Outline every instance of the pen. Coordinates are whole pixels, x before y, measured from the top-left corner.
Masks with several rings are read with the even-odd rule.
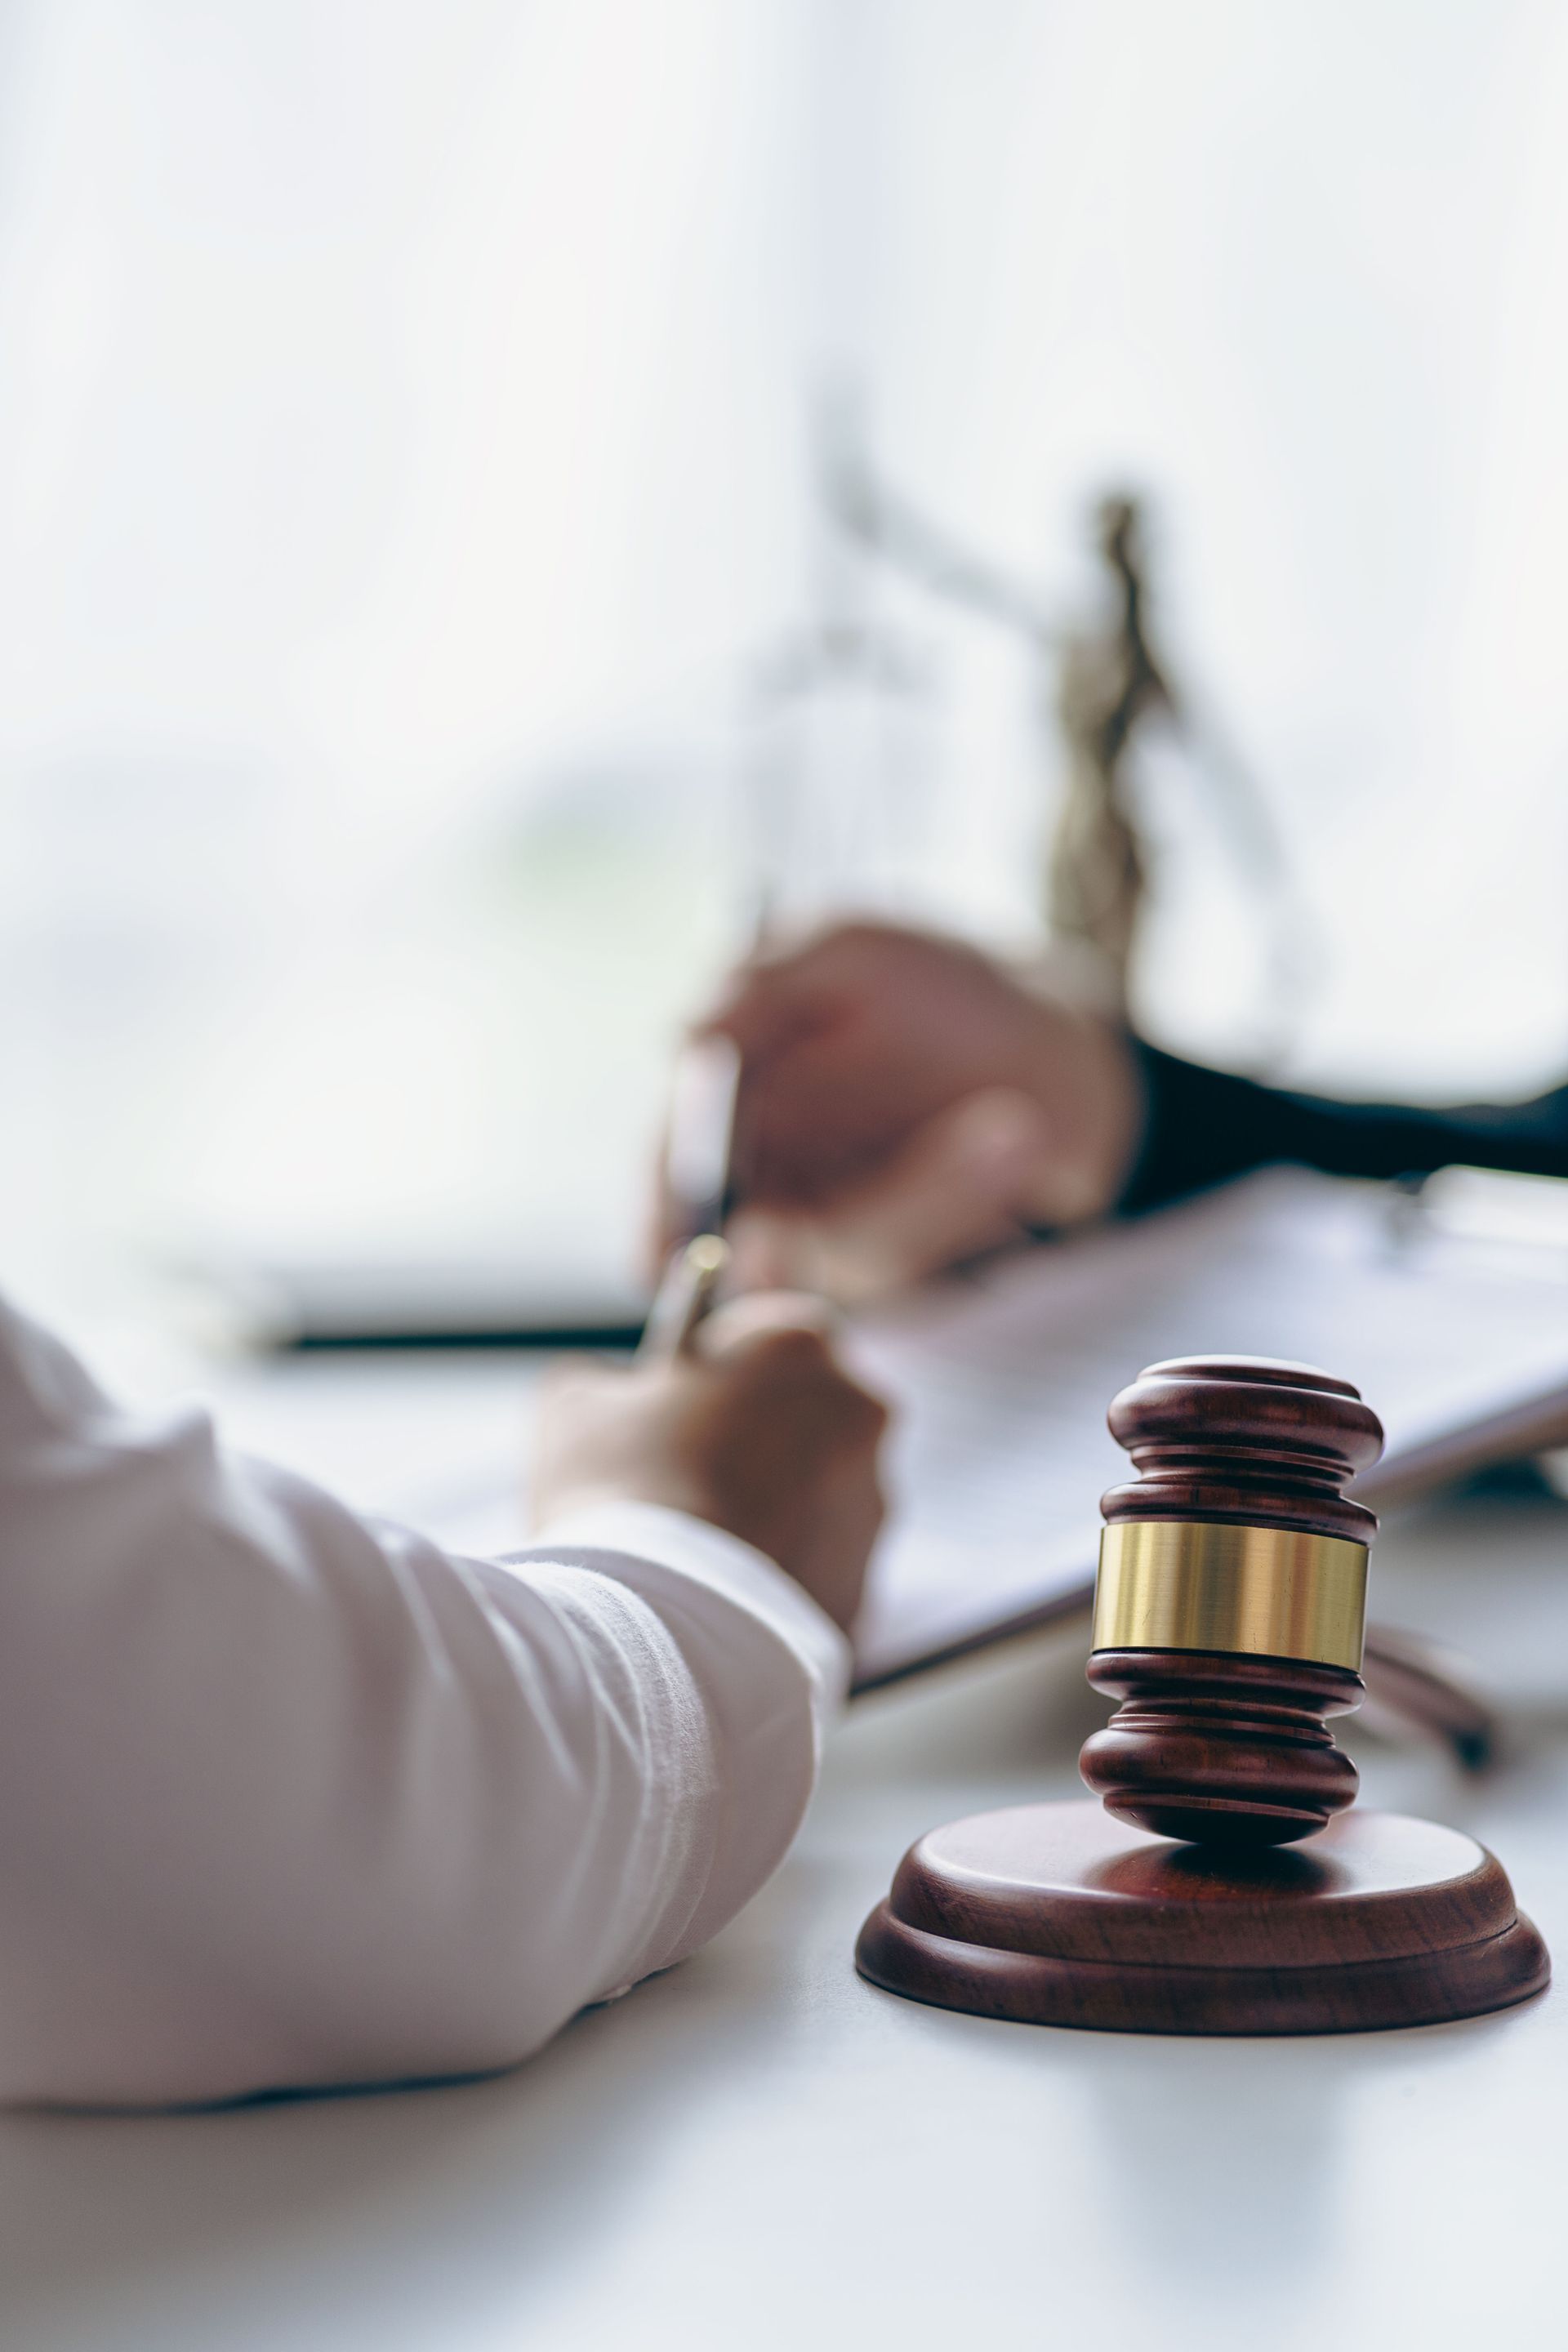
[[[686,1352],[711,1305],[730,1255],[729,1245],[718,1234],[707,1233],[696,1236],[674,1251],[652,1305],[637,1352],[640,1360],[667,1360]]]
[[[678,1060],[672,1091],[665,1164],[665,1185],[679,1238],[659,1284],[637,1352],[640,1359],[666,1359],[685,1352],[713,1303],[731,1255],[721,1231],[729,1209],[731,1150],[741,1066],[740,1049],[728,1038],[715,1035],[689,1043]]]

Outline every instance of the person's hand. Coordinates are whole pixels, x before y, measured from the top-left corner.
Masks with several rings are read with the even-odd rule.
[[[848,1301],[891,1290],[1040,1225],[1071,1225],[1107,1213],[1126,1179],[1142,1116],[1136,1066],[1125,1037],[1099,1015],[1027,988],[1003,965],[959,941],[891,926],[858,922],[827,930],[800,948],[743,965],[701,1031],[732,1036],[744,1056],[733,1157],[737,1211],[727,1231],[742,1287],[791,1285]]]
[[[868,1555],[883,1514],[877,1460],[887,1411],[837,1365],[819,1304],[795,1297],[741,1299],[713,1314],[682,1355],[620,1369],[579,1360],[563,1369],[546,1391],[537,1444],[531,1502],[537,1524],[582,1505],[612,1499],[652,1502],[680,1509],[752,1543],[793,1577],[847,1630],[858,1608]]]

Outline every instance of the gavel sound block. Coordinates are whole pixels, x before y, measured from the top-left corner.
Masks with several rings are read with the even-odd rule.
[[[1026,2022],[1194,2035],[1320,2032],[1432,2023],[1506,2007],[1545,1987],[1550,1958],[1494,1856],[1465,1833],[1403,1816],[1353,1810],[1358,1774],[1328,1731],[1327,1717],[1357,1706],[1371,1514],[1342,1490],[1382,1451],[1382,1428],[1353,1386],[1307,1367],[1257,1359],[1197,1357],[1152,1366],[1113,1401],[1109,1422],[1138,1475],[1108,1494],[1089,1681],[1121,1703],[1080,1756],[1082,1777],[1103,1801],[1032,1805],[969,1818],[931,1832],[911,1848],[858,1939],[857,1967],[875,1985],[928,2003]]]

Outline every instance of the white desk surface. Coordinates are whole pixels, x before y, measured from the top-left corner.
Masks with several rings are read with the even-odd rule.
[[[964,2018],[906,2004],[860,1984],[850,1965],[855,1932],[907,1843],[932,1823],[986,1805],[1074,1792],[1076,1744],[1100,1715],[1072,1643],[1037,1640],[862,1703],[837,1739],[800,1844],[775,1883],[697,1960],[574,2024],[545,2054],[508,2078],[449,2089],[162,2118],[0,2117],[0,2344],[12,2352],[554,2352],[559,2347],[1347,2347],[1559,2339],[1568,2319],[1563,2243],[1568,2138],[1568,1507],[1543,1496],[1486,1495],[1432,1507],[1387,1530],[1373,1567],[1377,1612],[1444,1633],[1510,1685],[1511,1756],[1483,1781],[1468,1781],[1433,1748],[1385,1747],[1351,1729],[1370,1799],[1463,1823],[1496,1847],[1564,1967],[1564,1990],[1501,2018],[1405,2033],[1294,2042],[1199,2042],[1077,2034]]]

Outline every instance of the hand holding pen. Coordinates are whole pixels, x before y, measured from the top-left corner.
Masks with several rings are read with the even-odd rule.
[[[877,1458],[887,1413],[838,1364],[821,1302],[782,1293],[717,1302],[729,1255],[721,1233],[737,1069],[731,1048],[728,1076],[715,1056],[689,1083],[688,1112],[677,1123],[672,1164],[683,1181],[688,1231],[672,1253],[637,1355],[629,1369],[581,1360],[560,1372],[543,1398],[533,1495],[537,1520],[559,1520],[579,1505],[618,1499],[678,1509],[740,1538],[785,1570],[843,1629],[853,1622],[882,1507]]]

